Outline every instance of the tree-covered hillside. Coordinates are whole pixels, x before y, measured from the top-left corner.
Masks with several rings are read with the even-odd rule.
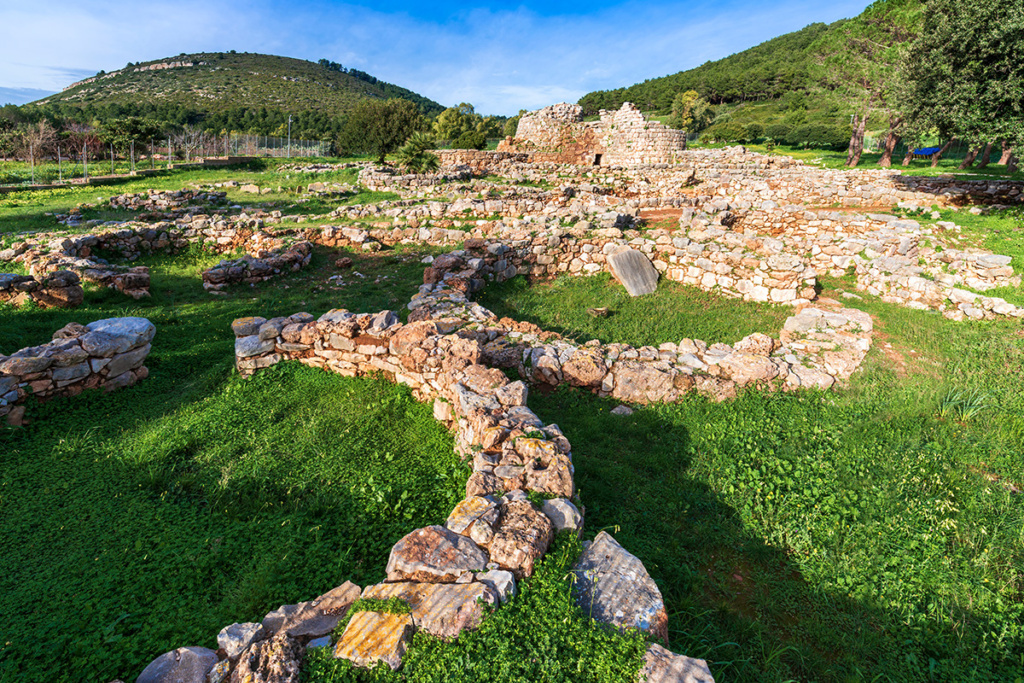
[[[749,102],[781,98],[784,94],[811,90],[814,85],[809,66],[813,57],[809,48],[831,27],[817,22],[795,32],[783,35],[744,51],[714,62],[708,62],[696,68],[663,77],[650,79],[628,87],[589,93],[578,101],[586,114],[593,114],[602,109],[617,109],[624,101],[632,102],[645,111],[668,112],[677,93],[695,90],[714,104]]]
[[[316,63],[287,57],[233,52],[184,54],[155,61],[128,65],[115,72],[103,73],[75,84],[58,94],[35,103],[39,106],[103,109],[112,105],[131,106],[177,107],[205,113],[216,113],[238,108],[268,108],[290,113],[317,112],[335,115],[351,110],[355,103],[364,98],[399,98],[411,100],[426,114],[436,114],[445,107],[407,89],[381,81],[363,71],[347,69],[326,59]]]

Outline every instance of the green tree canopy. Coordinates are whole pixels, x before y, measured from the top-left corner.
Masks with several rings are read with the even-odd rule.
[[[422,124],[422,118],[416,105],[408,100],[393,98],[388,100],[368,99],[359,102],[350,115],[346,124],[350,138],[359,139],[364,149],[376,155],[378,162],[382,163],[388,154],[398,149]]]
[[[918,130],[937,129],[944,138],[955,137],[975,143],[998,139],[1006,140],[1017,150],[1024,146],[1024,3],[1004,0],[930,0],[925,10],[923,30],[909,48],[905,67],[907,86],[901,97],[901,107],[911,126]]]

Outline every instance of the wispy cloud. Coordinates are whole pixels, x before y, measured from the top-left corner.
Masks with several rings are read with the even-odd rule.
[[[772,4],[741,0],[724,3],[604,3],[586,12],[583,5],[506,9],[509,5],[468,7],[427,16],[420,6],[389,5],[387,9],[317,0],[289,4],[272,0],[155,0],[142,4],[125,0],[53,0],[0,11],[4,26],[17,27],[0,45],[0,83],[8,87],[58,90],[84,75],[186,52],[231,50],[272,53],[315,60],[323,56],[411,89],[448,105],[468,100],[481,112],[509,114],[563,100],[573,101],[590,90],[618,87],[685,69],[727,55],[815,21],[829,22],[861,12],[867,0],[838,0],[827,4],[812,0],[789,0]],[[46,55],[38,64],[26,64],[25,55]]]

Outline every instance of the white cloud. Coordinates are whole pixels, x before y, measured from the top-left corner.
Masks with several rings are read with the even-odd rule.
[[[587,91],[618,87],[676,72],[735,52],[815,21],[830,21],[860,12],[866,0],[843,0],[825,5],[813,0],[792,0],[784,5],[745,1],[728,9],[719,4],[656,4],[632,2],[582,15],[543,16],[522,8],[508,11],[471,9],[445,20],[427,21],[402,13],[318,1],[304,4],[226,0],[155,0],[145,3],[123,0],[52,0],[0,11],[0,24],[14,28],[0,44],[0,86],[58,90],[84,75],[187,52],[231,50],[272,53],[315,60],[324,57],[355,67],[449,105],[469,100],[483,113],[513,114],[521,108],[535,108],[561,100],[574,101]],[[42,55],[38,63],[27,65],[25,55]]]

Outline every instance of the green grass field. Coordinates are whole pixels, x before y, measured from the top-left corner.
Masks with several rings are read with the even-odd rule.
[[[576,481],[588,517],[585,538],[607,528],[646,564],[666,597],[672,650],[708,660],[718,683],[737,681],[1024,681],[1024,497],[1012,491],[1024,487],[1024,332],[1019,321],[963,324],[871,299],[843,299],[853,284],[847,279],[822,279],[822,295],[871,313],[877,325],[871,353],[848,387],[831,393],[747,394],[721,405],[693,395],[674,405],[643,407],[627,418],[609,414],[616,403],[579,390],[532,391],[529,404],[547,423],[558,423],[573,444]],[[342,250],[318,248],[308,269],[215,297],[203,292],[199,273],[221,257],[197,250],[139,260],[153,269],[152,298],[135,302],[113,291],[87,287],[85,305],[72,311],[0,307],[0,352],[45,342],[62,325],[118,315],[144,315],[157,325],[148,379],[129,390],[29,405],[27,428],[0,431],[0,604],[7,621],[0,644],[0,682],[133,679],[154,656],[181,645],[213,646],[217,630],[232,622],[257,619],[280,604],[303,600],[350,579],[361,585],[380,580],[393,541],[417,526],[441,522],[460,497],[468,470],[453,454],[451,438],[405,390],[375,379],[347,379],[289,363],[242,382],[234,372],[230,321],[239,316],[400,309],[422,281],[421,249],[348,254],[355,262],[349,272],[331,265]],[[632,678],[643,644],[637,637],[614,637],[584,617],[571,601],[568,570],[580,546],[562,537],[518,599],[452,646],[418,633],[402,673],[358,672],[320,652],[312,653],[303,673],[306,681],[620,681]],[[605,276],[528,284],[520,279],[489,287],[478,300],[499,314],[530,321],[577,339],[652,344],[689,337],[731,343],[754,331],[777,334],[788,310],[722,299],[666,281],[652,296],[631,300]],[[1013,215],[975,217],[955,213],[967,242],[1021,258],[1020,224]],[[55,226],[44,213],[86,198],[41,194],[16,207],[0,203],[0,229],[10,234],[23,225]],[[592,318],[586,308],[610,307],[609,318]],[[340,272],[346,285],[327,281]]]

